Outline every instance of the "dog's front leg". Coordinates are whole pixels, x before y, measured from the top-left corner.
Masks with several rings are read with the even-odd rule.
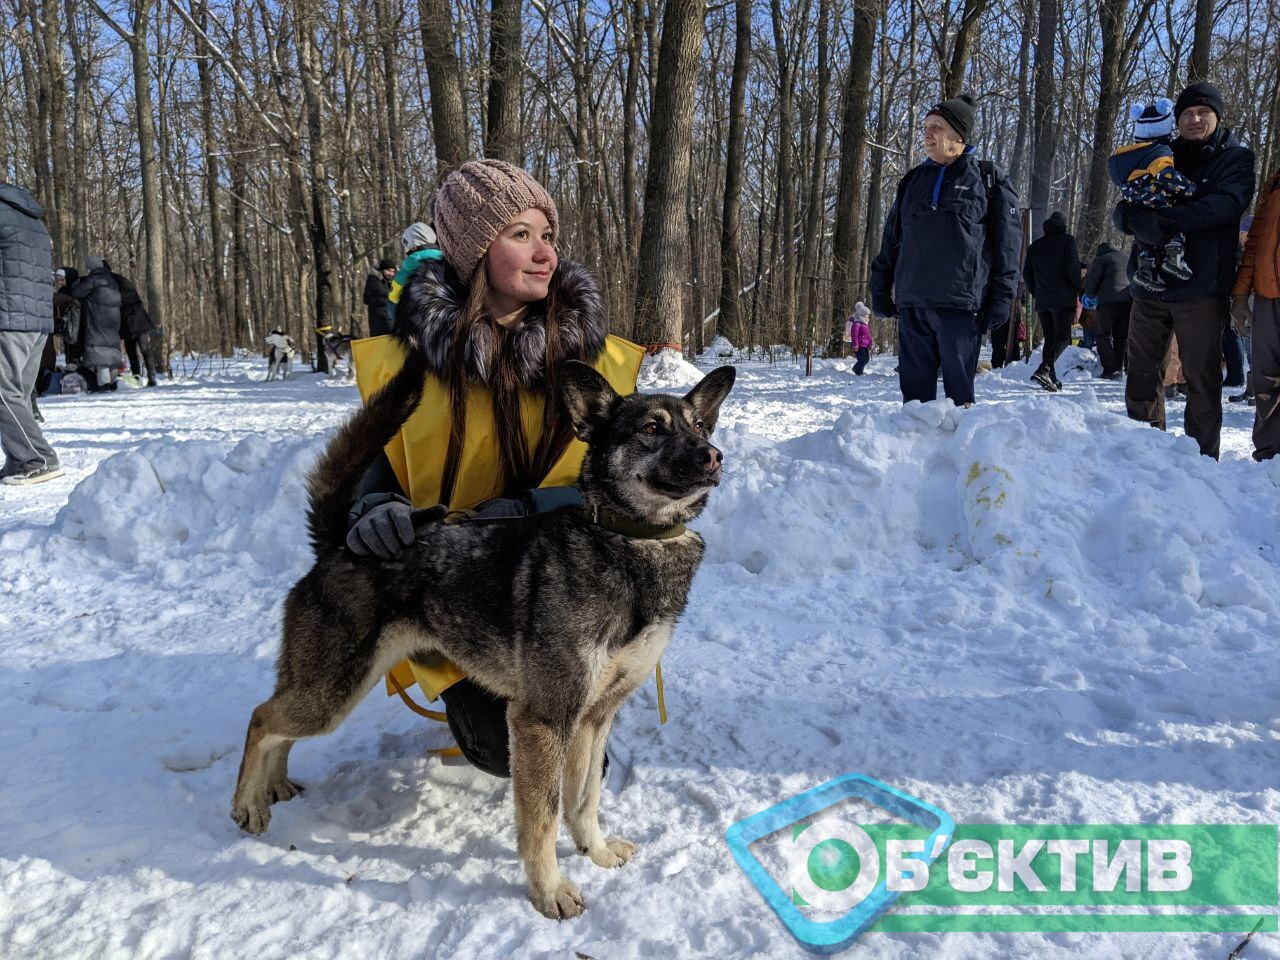
[[[528,706],[512,702],[508,711],[518,850],[525,866],[530,898],[539,912],[552,919],[564,919],[580,915],[586,906],[579,889],[559,871],[555,849],[559,815],[559,797],[572,725],[568,717],[552,721]]]
[[[635,844],[625,839],[604,837],[599,826],[598,812],[601,790],[603,759],[611,726],[618,707],[613,705],[604,711],[603,720],[599,711],[589,712],[575,732],[565,770],[563,796],[566,821],[577,849],[599,866],[609,868],[620,867],[630,859],[635,850]]]

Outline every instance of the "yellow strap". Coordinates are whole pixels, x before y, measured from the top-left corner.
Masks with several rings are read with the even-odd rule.
[[[447,722],[446,714],[441,711],[435,711],[424,708],[412,700],[402,685],[395,677],[393,672],[388,672],[386,676],[389,682],[407,707],[417,714],[439,722]]]
[[[449,747],[434,748],[428,751],[432,754],[442,757],[451,757],[462,756],[462,751],[460,747],[455,746]]]
[[[667,715],[665,705],[663,681],[660,659],[656,667],[656,680],[658,707],[660,718],[660,722],[664,725],[667,721]]]

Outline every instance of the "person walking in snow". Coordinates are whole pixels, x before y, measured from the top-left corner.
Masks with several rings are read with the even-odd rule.
[[[42,207],[29,192],[13,184],[0,182],[0,447],[5,455],[0,477],[5,485],[31,484],[53,479],[63,474],[57,458],[36,421],[31,400],[45,341],[53,333],[52,249]]]
[[[873,338],[869,326],[870,310],[863,302],[857,301],[855,305],[853,314],[849,317],[849,328],[851,348],[854,352],[856,360],[853,372],[857,375],[862,376],[870,356],[870,350],[873,344]]]
[[[1036,314],[1044,333],[1042,361],[1031,377],[1032,381],[1048,392],[1059,392],[1062,385],[1056,374],[1056,360],[1070,343],[1073,323],[1077,314],[1077,299],[1081,278],[1081,267],[1075,238],[1067,232],[1066,218],[1062,212],[1056,210],[1044,222],[1042,236],[1029,245],[1023,279],[1035,302]]]
[[[1196,195],[1164,211],[1121,202],[1114,211],[1115,226],[1141,243],[1163,246],[1176,234],[1186,235],[1185,255],[1193,275],[1183,283],[1170,283],[1162,293],[1135,288],[1130,324],[1126,405],[1129,417],[1164,429],[1166,424],[1162,376],[1164,356],[1175,333],[1188,395],[1184,418],[1186,433],[1198,442],[1202,455],[1219,458],[1222,417],[1222,333],[1228,321],[1228,298],[1235,281],[1238,225],[1249,204],[1254,190],[1254,155],[1222,123],[1226,107],[1219,91],[1209,83],[1195,83],[1182,90],[1173,109],[1180,136],[1171,143],[1178,171],[1196,184]],[[1137,251],[1130,257],[1130,277],[1135,276]]]
[[[1254,459],[1260,461],[1270,459],[1280,453],[1280,168],[1267,181],[1248,232],[1240,265],[1231,290],[1230,313],[1233,324],[1241,336],[1252,336],[1252,367],[1250,375],[1254,395],[1255,415],[1253,430]]]
[[[935,105],[924,118],[923,139],[927,160],[904,175],[884,225],[881,250],[871,266],[872,307],[878,315],[898,318],[899,350],[898,372],[903,401],[936,399],[938,374],[941,369],[945,395],[958,405],[972,404],[980,343],[983,333],[1009,316],[1017,285],[1021,237],[1016,195],[1006,176],[992,162],[979,159],[971,142],[975,125],[974,100],[963,94]]]
[[[70,295],[80,301],[83,333],[81,338],[82,348],[79,369],[83,373],[91,391],[116,390],[116,377],[121,361],[121,295],[118,287],[103,259],[97,256],[89,256],[85,262],[89,272],[69,290]]]
[[[145,367],[147,387],[157,386],[156,376],[160,368],[156,353],[160,332],[152,320],[134,283],[128,278],[112,270],[110,262],[104,261],[120,292],[121,334],[133,376],[140,377]]]
[[[1098,245],[1095,256],[1086,273],[1083,285],[1084,306],[1097,310],[1099,332],[1097,339],[1097,348],[1102,367],[1101,377],[1111,380],[1122,380],[1126,356],[1129,322],[1132,300],[1127,273],[1127,256],[1108,243],[1104,242]]]

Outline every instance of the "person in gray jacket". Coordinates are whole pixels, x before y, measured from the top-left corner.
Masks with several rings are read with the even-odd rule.
[[[1088,269],[1083,283],[1084,305],[1097,310],[1100,332],[1097,341],[1099,357],[1103,368],[1101,377],[1111,380],[1122,380],[1126,356],[1130,314],[1132,302],[1127,272],[1128,256],[1104,241],[1098,245],[1095,257]]]
[[[29,484],[50,480],[63,474],[57,457],[34,419],[31,398],[45,340],[53,333],[52,256],[50,237],[43,220],[44,210],[29,192],[13,184],[0,182],[0,438],[5,460],[0,476],[5,485]]]

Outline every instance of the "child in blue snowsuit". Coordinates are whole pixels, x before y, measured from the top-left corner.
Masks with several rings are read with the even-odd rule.
[[[1120,189],[1124,202],[1163,210],[1195,193],[1196,184],[1175,169],[1173,152],[1170,144],[1174,127],[1173,104],[1167,97],[1148,105],[1134,105],[1130,110],[1136,141],[1117,150],[1108,160],[1108,171],[1112,180]],[[1149,292],[1160,293],[1166,289],[1165,275],[1177,281],[1190,280],[1192,271],[1185,258],[1185,236],[1177,232],[1161,247],[1143,243],[1137,243],[1138,268],[1133,278],[1135,285]]]

